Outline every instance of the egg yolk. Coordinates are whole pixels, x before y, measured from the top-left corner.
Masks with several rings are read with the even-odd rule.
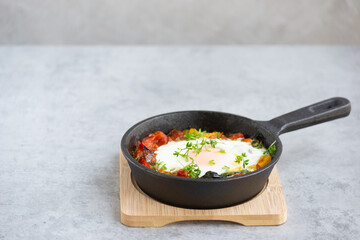
[[[206,150],[207,149],[203,149],[197,156],[195,151],[189,152],[189,157],[191,157],[194,159],[194,163],[198,165],[199,166],[211,166],[210,161],[214,160],[214,163],[218,164],[222,164],[222,163],[226,164],[227,160],[226,159],[226,154],[218,152],[220,151],[220,148],[209,148]]]

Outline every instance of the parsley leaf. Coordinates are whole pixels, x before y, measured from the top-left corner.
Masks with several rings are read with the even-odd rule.
[[[192,178],[198,178],[201,173],[201,171],[198,166],[199,165],[191,163],[193,164],[189,164],[184,167],[183,170],[188,173],[188,177],[189,176]]]
[[[210,144],[214,149],[217,143],[217,141],[211,140],[210,139]]]
[[[165,163],[161,161],[157,161],[154,166],[154,168],[156,171],[163,170],[167,170],[167,168]]]
[[[260,141],[256,139],[252,139],[252,144],[251,142],[252,147],[259,149],[261,149],[263,147]]]
[[[240,156],[236,156],[236,158],[235,162],[240,164],[244,159],[246,157],[247,157],[246,153],[242,153]]]
[[[220,139],[220,133],[218,131],[217,134],[216,138],[219,139]]]
[[[215,164],[214,160],[210,160],[209,163],[210,166],[216,165]]]
[[[243,166],[242,164],[243,168],[247,168],[246,167],[248,164],[249,160],[244,158],[247,157],[246,153],[242,153],[240,156],[236,156],[236,160],[235,161],[236,163],[241,164],[242,161]]]
[[[199,138],[204,136],[205,133],[207,133],[207,131],[201,131],[201,127],[198,131],[199,133]]]
[[[230,169],[231,168],[225,165],[221,168],[226,172]]]
[[[269,147],[266,151],[263,152],[264,155],[268,155],[268,154],[272,156],[275,154],[276,150],[276,144],[275,146],[276,141],[274,141]]]
[[[185,135],[184,136],[188,142],[190,140],[195,140],[199,138],[198,134],[195,132],[193,132],[189,133],[191,132],[187,132],[183,134]]]
[[[222,153],[226,153],[224,149],[220,149],[219,152]]]
[[[249,160],[247,159],[243,161],[243,168],[245,169],[248,164]]]

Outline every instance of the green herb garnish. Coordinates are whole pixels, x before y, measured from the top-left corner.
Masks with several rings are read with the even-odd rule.
[[[190,158],[192,160],[194,159],[188,156],[190,151],[194,151],[196,154],[196,155],[200,154],[200,153],[205,146],[205,148],[207,151],[211,151],[207,148],[207,145],[211,145],[214,149],[217,143],[217,142],[213,140],[208,141],[203,138],[201,141],[202,142],[196,141],[195,143],[189,142],[187,142],[186,147],[182,149],[179,149],[172,154],[177,157],[181,156],[181,157],[185,158],[185,161],[188,162]]]
[[[225,165],[221,168],[226,172],[230,169],[231,168]]]
[[[272,156],[275,154],[276,150],[276,144],[275,146],[276,141],[274,141],[269,147],[266,151],[263,152],[264,155],[268,155],[268,154]]]
[[[163,170],[167,170],[167,168],[165,163],[161,161],[157,161],[154,166],[154,168],[156,171]]]
[[[187,142],[186,147],[184,149],[180,149],[178,148],[179,151],[176,151],[172,154],[177,157],[181,156],[181,157],[185,158],[185,161],[188,162],[189,162],[189,159],[193,160],[193,158],[188,155],[190,150],[194,147],[196,146],[193,146],[192,142]]]
[[[256,139],[252,139],[252,144],[251,142],[252,147],[259,149],[261,149],[263,147],[260,141]]]
[[[199,138],[203,137],[204,134],[208,132],[206,131],[201,131],[201,130],[200,128],[197,132],[195,131],[192,132],[188,131],[184,133],[184,137],[185,137],[187,141],[199,139]]]
[[[247,157],[246,153],[242,153],[242,155],[240,156],[236,156],[236,158],[235,162],[241,164],[242,161],[243,166],[242,164],[243,168],[247,168],[246,167],[248,164],[249,160],[244,158]]]
[[[236,159],[235,162],[240,164],[244,159],[246,157],[247,157],[246,153],[242,153],[241,155],[237,156],[236,155]]]
[[[247,159],[243,161],[243,168],[245,169],[248,164],[249,160]]]
[[[216,135],[217,139],[220,139],[220,134],[221,133],[217,132],[217,137]]]
[[[220,149],[219,152],[222,153],[226,153],[224,149]]]
[[[216,165],[215,164],[214,160],[210,160],[209,163],[210,166]]]
[[[195,132],[189,133],[191,132],[186,132],[184,135],[184,136],[188,142],[190,140],[195,140],[199,138],[199,135]]]
[[[189,164],[184,167],[183,170],[188,173],[188,177],[189,176],[192,178],[198,178],[201,173],[201,171],[198,166],[199,165],[191,163],[193,164]]]
[[[214,149],[217,143],[217,141],[211,140],[210,139],[210,144]]]

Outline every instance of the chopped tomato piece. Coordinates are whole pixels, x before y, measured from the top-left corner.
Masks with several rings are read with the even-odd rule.
[[[155,132],[156,133],[151,134],[142,141],[142,143],[145,147],[151,151],[154,151],[159,147],[163,145],[168,143],[169,139],[168,138],[163,132],[159,131]]]
[[[243,142],[250,142],[251,144],[252,140],[250,138],[246,138],[241,141]]]
[[[139,141],[138,140],[136,147],[134,155],[134,158],[138,159],[142,157],[144,157],[144,153],[143,144]]]
[[[169,140],[175,141],[184,140],[185,138],[184,139],[184,134],[183,132],[176,129],[174,129],[167,135],[170,139]]]
[[[146,158],[141,158],[139,161],[139,163],[143,165],[148,168],[151,168],[149,163],[144,159]]]
[[[221,134],[220,139],[226,140],[228,138],[224,135],[222,135]]]
[[[235,140],[240,138],[244,138],[244,135],[243,134],[239,132],[240,133],[236,133],[228,135],[227,138],[232,139],[230,140]]]
[[[177,176],[182,177],[188,177],[187,172],[186,172],[182,169],[181,169],[177,172]]]

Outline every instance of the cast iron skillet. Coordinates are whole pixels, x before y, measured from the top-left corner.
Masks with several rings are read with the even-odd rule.
[[[255,196],[263,189],[272,170],[279,159],[282,151],[282,145],[278,135],[291,131],[339,118],[349,115],[351,108],[350,101],[344,98],[336,97],[303,108],[286,114],[268,121],[256,121],[240,116],[228,113],[209,111],[184,111],[167,113],[149,118],[136,124],[125,133],[121,142],[121,149],[130,166],[133,177],[140,188],[147,194],[153,198],[164,203],[180,207],[198,209],[210,209],[226,207],[238,204],[248,200]],[[197,179],[185,178],[163,174],[147,168],[136,161],[131,154],[134,150],[137,141],[141,140],[149,134],[160,130],[167,134],[174,128],[181,130],[193,128],[205,130],[209,132],[216,131],[221,131],[225,134],[241,132],[247,137],[252,137],[256,136],[263,139],[264,146],[268,147],[272,142],[276,141],[277,150],[271,162],[262,168],[251,173],[230,178],[208,179]]]

